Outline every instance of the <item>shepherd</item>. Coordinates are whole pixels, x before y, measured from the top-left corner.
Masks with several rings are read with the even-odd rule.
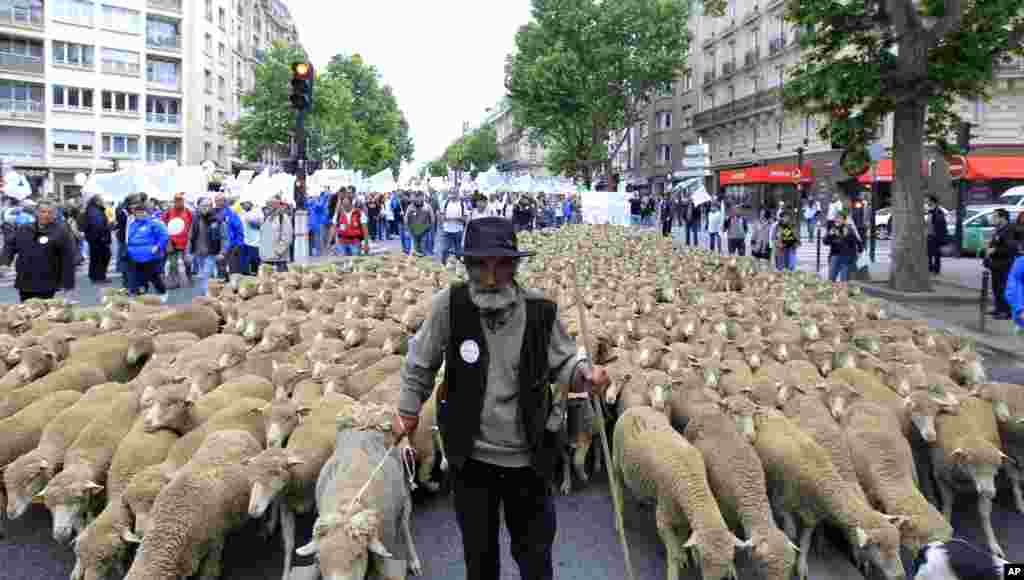
[[[499,217],[485,217],[468,222],[461,258],[467,268],[468,283],[459,283],[435,295],[429,315],[414,338],[401,373],[402,386],[396,432],[414,433],[423,404],[433,393],[436,374],[444,361],[445,377],[439,391],[437,419],[451,471],[456,517],[461,533],[468,579],[498,580],[500,575],[499,533],[502,504],[511,542],[511,551],[524,580],[551,580],[553,576],[552,550],[557,526],[551,489],[564,438],[549,426],[549,419],[563,415],[548,383],[568,384],[572,392],[601,397],[609,384],[608,373],[577,354],[577,346],[559,319],[556,304],[518,285],[515,278],[520,261],[532,253],[518,250],[513,222]]]

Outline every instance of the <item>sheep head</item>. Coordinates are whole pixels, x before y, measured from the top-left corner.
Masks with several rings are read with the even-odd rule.
[[[734,395],[718,401],[720,409],[735,421],[737,430],[741,434],[751,443],[756,439],[756,431],[754,418],[757,408],[748,398],[742,395]]]
[[[7,494],[7,514],[10,519],[15,519],[21,517],[31,504],[33,497],[40,493],[54,474],[56,467],[34,450],[20,457],[8,465],[3,472],[3,481]]]
[[[55,541],[64,544],[71,540],[74,535],[84,529],[86,517],[93,509],[97,500],[101,500],[100,493],[104,487],[90,480],[83,478],[75,470],[59,472],[38,495],[52,514],[53,524],[52,533]]]
[[[825,401],[828,408],[834,419],[838,421],[845,417],[847,406],[862,397],[852,386],[842,383],[836,382],[828,384],[824,392]]]
[[[872,518],[877,525],[870,529],[857,526],[853,531],[853,540],[852,545],[863,551],[869,561],[881,571],[887,580],[905,580],[905,571],[900,554],[900,533],[898,527],[904,522],[906,518],[892,518],[879,514],[884,517]]]
[[[248,348],[240,344],[233,343],[228,345],[224,351],[220,355],[217,361],[218,367],[222,370],[230,368],[238,365],[245,361],[247,354]]]
[[[20,353],[20,361],[13,370],[21,385],[25,385],[50,372],[57,366],[58,360],[57,354],[50,350],[42,346],[35,346],[24,349]]]
[[[248,458],[242,461],[242,465],[246,467],[248,477],[252,485],[248,510],[249,516],[255,518],[262,517],[269,505],[293,480],[292,468],[305,462],[282,449],[266,449],[254,457]]]
[[[986,373],[980,355],[974,352],[957,351],[950,359],[952,370],[952,375],[960,384],[965,385],[972,386],[986,381]]]
[[[156,388],[147,386],[141,398],[152,402],[143,415],[143,428],[145,432],[151,433],[161,429],[169,429],[179,433],[183,432],[190,418],[195,399],[192,395],[190,386],[183,383],[177,383]]]
[[[987,441],[976,438],[971,438],[968,445],[956,448],[950,453],[949,460],[970,476],[974,483],[978,494],[983,497],[993,499],[997,493],[994,478],[1004,461],[1008,463],[1014,463],[1014,460]]]
[[[401,331],[396,330],[388,334],[382,346],[382,349],[386,354],[393,355],[407,354],[408,348],[409,336]]]
[[[103,514],[81,532],[73,541],[73,550],[76,556],[75,565],[70,575],[70,580],[107,580],[113,578],[123,578],[126,574],[126,563],[128,558],[129,546],[123,537],[131,533],[122,517],[123,509],[119,505],[106,508],[119,512],[112,518]]]
[[[175,377],[176,382],[183,382],[189,386],[189,398],[196,399],[211,391],[221,384],[221,369],[215,361],[202,359],[188,364],[185,371],[182,375]]]
[[[696,558],[699,562],[703,580],[717,580],[736,577],[734,561],[736,548],[747,548],[751,546],[750,541],[742,541],[737,538],[726,528],[704,530],[700,532],[693,532],[683,546],[684,549],[692,549],[696,554]]]
[[[157,497],[161,489],[171,481],[171,474],[160,465],[156,465],[145,468],[134,476],[122,494],[122,504],[134,517],[134,527],[130,529],[126,527],[126,531],[131,532],[134,537],[142,537],[150,527],[152,522],[150,515]],[[124,537],[125,541],[133,542],[129,537]]]
[[[314,526],[314,538],[309,544],[296,549],[296,553],[303,556],[318,554],[321,575],[328,580],[355,580],[364,578],[368,569],[370,553],[386,558],[394,558],[381,541],[382,522],[377,511],[370,509],[360,509],[358,507],[348,513],[319,518]]]
[[[763,577],[770,580],[787,580],[792,577],[797,561],[798,549],[785,535],[782,531],[774,527],[768,527],[762,530],[756,530],[751,533],[748,541],[751,545],[751,558],[763,571]]]
[[[288,437],[301,422],[312,412],[312,408],[298,405],[289,400],[278,400],[266,405],[262,410],[266,420],[267,446],[271,448],[281,448]]]
[[[925,442],[933,444],[936,440],[935,417],[940,413],[958,414],[960,403],[958,399],[939,385],[932,385],[928,389],[916,390],[904,399],[904,405],[911,418],[912,422],[919,432]]]

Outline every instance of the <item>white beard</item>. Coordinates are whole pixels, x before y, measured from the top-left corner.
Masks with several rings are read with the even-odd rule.
[[[506,288],[493,292],[479,290],[477,285],[470,281],[469,285],[470,293],[470,297],[474,304],[485,313],[505,310],[515,305],[518,299],[518,288],[514,283]]]

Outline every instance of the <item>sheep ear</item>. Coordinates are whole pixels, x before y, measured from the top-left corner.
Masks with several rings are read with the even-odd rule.
[[[392,559],[394,557],[382,543],[380,539],[376,537],[371,539],[367,549],[372,553],[384,558]]]
[[[690,537],[686,541],[683,546],[683,548],[692,548],[698,546],[698,538],[696,533],[691,533]]]
[[[312,540],[312,541],[305,545],[300,547],[295,550],[296,554],[302,556],[310,556],[316,554],[318,551],[318,545],[316,540]]]
[[[240,463],[241,466],[248,466],[251,462],[252,458],[250,457],[246,457],[241,460]]]
[[[98,493],[100,491],[104,489],[104,486],[98,484],[91,480],[84,483],[84,489],[88,492],[92,494]]]
[[[855,543],[858,548],[862,548],[866,547],[869,541],[869,537],[866,531],[862,528],[858,526],[855,530]]]
[[[297,465],[300,465],[306,463],[303,459],[293,456],[289,456],[287,460],[287,465],[290,467]]]
[[[126,528],[122,533],[121,537],[125,542],[130,543],[142,544],[142,539],[131,530]]]
[[[302,406],[295,411],[300,418],[304,418],[311,414],[313,410],[312,408],[307,406]]]
[[[156,390],[154,386],[150,385],[144,388],[140,398],[143,400],[147,400],[151,399],[155,394]]]
[[[898,515],[889,515],[883,514],[887,521],[894,526],[899,530],[911,520],[908,516]]]
[[[966,450],[960,447],[954,449],[951,454],[954,461],[958,463],[961,463],[967,460],[968,454]]]
[[[36,494],[35,497],[41,499],[45,499],[46,495],[48,491],[48,486],[41,491]]]
[[[47,459],[43,458],[41,458],[38,465],[40,469],[41,470],[45,470],[49,468],[50,467],[50,463]]]
[[[268,403],[261,407],[259,412],[264,413],[268,412],[271,408],[272,407],[272,403]]]
[[[738,538],[736,538],[735,543],[736,548],[743,549],[749,549],[753,547],[754,541],[753,536],[749,539],[745,540],[741,540]]]

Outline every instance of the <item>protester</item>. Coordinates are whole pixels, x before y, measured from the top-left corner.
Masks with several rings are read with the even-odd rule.
[[[433,226],[434,217],[430,208],[425,202],[421,193],[415,197],[413,202],[408,209],[405,216],[405,226],[412,236],[414,251],[419,255],[425,255],[425,243],[428,233]]]
[[[772,252],[772,237],[773,224],[770,211],[766,209],[761,212],[760,220],[755,224],[751,238],[751,255],[755,258],[763,260],[770,260]]]
[[[253,203],[247,200],[241,203],[243,212],[240,217],[244,228],[244,234],[242,250],[241,265],[243,273],[253,275],[257,273],[261,256],[260,248],[261,244],[261,230],[264,219],[263,210],[255,208]],[[311,249],[315,246],[315,239],[310,240]],[[314,230],[311,228],[311,237]]]
[[[659,209],[660,213],[661,229],[663,237],[670,237],[673,225],[673,221],[675,212],[675,204],[672,199],[670,194],[666,193],[661,200]]]
[[[713,252],[722,253],[721,237],[721,233],[723,218],[720,204],[713,204],[708,214],[707,230],[709,235],[709,249]]]
[[[745,256],[746,252],[746,240],[749,230],[749,226],[745,217],[739,216],[735,206],[728,209],[728,216],[725,220],[724,225],[727,241],[727,248],[729,255],[734,255]]]
[[[817,201],[813,199],[805,199],[802,215],[803,219],[806,224],[808,235],[807,233],[808,239],[814,240],[815,236],[817,217],[819,210]]]
[[[827,229],[823,243],[830,247],[829,268],[829,279],[833,282],[848,282],[850,270],[854,266],[862,245],[859,234],[856,228],[848,223],[848,215],[846,211],[839,211]]]
[[[362,210],[354,206],[353,193],[345,193],[339,198],[338,212],[335,217],[337,241],[336,246],[338,253],[347,256],[359,256],[361,249],[364,253],[369,253],[369,245],[368,218]]]
[[[222,276],[226,279],[228,273],[243,273],[241,266],[242,249],[244,245],[244,235],[242,223],[238,215],[230,208],[226,206],[226,199],[223,194],[217,193],[214,199],[214,211],[217,215],[217,222],[222,231],[222,244],[221,251],[217,258],[218,267],[221,271]]]
[[[96,284],[104,284],[109,282],[107,275],[112,255],[111,248],[112,238],[111,225],[107,218],[103,202],[100,195],[93,195],[88,201],[85,209],[83,223],[83,232],[89,247],[89,279]]]
[[[929,271],[935,275],[941,274],[942,248],[946,243],[947,235],[947,224],[944,213],[940,207],[936,196],[932,195],[928,197],[925,207],[927,214],[927,244]]]
[[[221,225],[218,218],[218,214],[214,211],[208,198],[201,198],[198,202],[197,213],[193,220],[190,232],[189,250],[192,256],[193,268],[200,281],[200,291],[205,294],[208,288],[209,278],[215,276],[217,271],[216,257],[221,254],[223,243]]]
[[[167,255],[167,265],[168,277],[166,281],[166,286],[172,289],[190,285],[192,279],[191,268],[187,267],[189,252],[190,233],[192,226],[193,217],[192,212],[185,206],[185,192],[179,192],[174,195],[174,205],[162,214],[162,218],[170,238]]]
[[[51,299],[59,289],[71,294],[75,287],[75,258],[78,248],[65,227],[57,223],[55,207],[45,200],[37,206],[34,223],[18,225],[0,254],[0,265],[10,266],[16,257],[15,267],[16,275],[14,287],[18,289],[21,302],[34,298]]]
[[[276,272],[284,272],[288,270],[289,249],[294,239],[292,219],[287,205],[279,193],[268,202],[269,212],[261,221],[261,225],[259,229],[258,247],[259,251],[258,259],[267,264],[271,264]]]
[[[531,254],[518,251],[513,223],[501,218],[487,217],[469,222],[464,252],[469,282],[453,286],[434,297],[429,315],[412,341],[401,375],[400,414],[394,429],[399,433],[415,433],[423,403],[433,394],[436,373],[445,360],[446,375],[437,420],[453,476],[454,507],[463,542],[467,579],[498,580],[500,576],[499,529],[503,510],[520,576],[529,580],[553,579],[552,547],[556,534],[556,516],[551,491],[556,464],[560,457],[559,439],[546,432],[552,416],[549,382],[571,385],[571,391],[601,396],[609,381],[606,371],[578,357],[576,345],[557,316],[557,305],[521,288],[514,279],[521,259]],[[557,412],[556,431],[562,423],[562,412]]]
[[[126,236],[126,250],[132,275],[132,285],[129,289],[131,294],[142,294],[149,284],[153,285],[165,303],[167,299],[167,290],[163,283],[162,272],[163,257],[169,238],[168,233],[162,222],[153,218],[150,214],[147,206],[138,200],[127,206],[133,218],[128,225]]]
[[[797,253],[800,242],[799,224],[798,219],[793,212],[784,212],[776,229],[777,240],[775,244],[776,250],[781,256],[781,261],[780,270],[795,271],[797,264]]]
[[[443,238],[440,258],[442,265],[446,264],[449,255],[458,255],[461,250],[463,231],[468,220],[469,216],[464,205],[460,199],[457,190],[453,189],[448,192],[448,197],[443,206],[438,218],[441,223],[441,228],[443,232]]]
[[[993,213],[993,224],[996,229],[986,249],[984,264],[991,272],[994,308],[989,314],[998,320],[1009,320],[1012,314],[1006,298],[1007,283],[1011,267],[1018,253],[1018,247],[1011,230],[1008,211],[1002,208],[997,208]]]

